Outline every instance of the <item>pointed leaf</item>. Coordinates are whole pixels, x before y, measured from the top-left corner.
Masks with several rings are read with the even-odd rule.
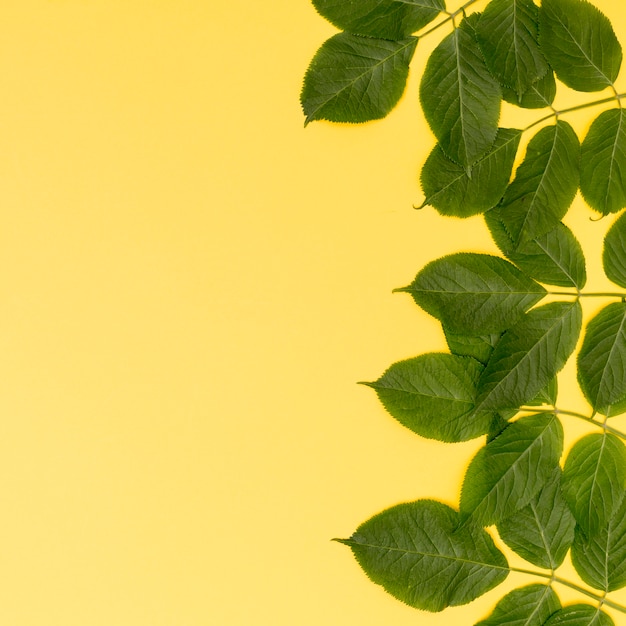
[[[522,316],[524,312],[544,297],[545,289],[503,259],[487,255],[468,253],[457,253],[436,260],[428,264],[419,272],[411,285],[400,290],[411,294],[418,305],[443,323],[449,331],[459,334],[487,334],[499,332],[511,326]]]
[[[619,211],[626,206],[626,112],[622,109],[604,111],[593,122],[581,146],[581,167],[580,184],[581,192],[586,202],[595,210],[605,215]]]
[[[616,220],[607,233],[605,237],[602,260],[605,273],[611,281],[620,286],[626,288],[626,212]]]
[[[505,557],[495,546],[490,536],[478,527],[459,527],[459,513],[442,503],[426,500],[394,506],[375,516],[360,526],[350,539],[340,541],[350,547],[362,568],[372,581],[383,586],[387,592],[411,606],[434,612],[440,611],[447,607],[466,604],[501,583],[507,576],[509,569]]]
[[[543,128],[531,139],[523,162],[517,170],[515,178],[508,188],[500,205],[494,210],[494,214],[502,223],[509,235],[514,249],[520,245],[554,229],[566,213],[577,192],[579,176],[579,143],[577,135],[567,122],[559,121],[554,125]]]
[[[496,347],[479,380],[476,411],[495,411],[507,408],[517,408],[535,397],[562,368],[576,346],[582,322],[582,311],[579,301],[573,302],[554,302],[534,309],[528,313],[515,325],[505,332]]]
[[[609,20],[594,6],[585,0],[542,0],[540,12],[539,42],[544,53],[560,80],[568,86],[576,90],[585,92],[598,91],[613,84],[618,75],[622,58],[622,51]]]
[[[548,65],[539,47],[538,40],[538,10],[532,0],[491,0],[483,12],[476,31],[478,40],[488,68],[501,84],[515,90],[520,96],[530,88],[532,84],[548,72]]]
[[[414,37],[397,41],[361,37],[347,33],[339,33],[326,41],[319,49],[307,70],[301,95],[301,101],[307,124],[312,121],[321,119],[337,122],[363,122],[385,117],[397,103],[404,92],[409,68],[418,40]]]
[[[503,253],[525,273],[536,280],[547,284],[582,289],[586,283],[586,264],[581,246],[571,230],[561,222],[554,229],[516,248],[503,223],[499,218],[497,211],[488,211],[485,215],[485,220],[495,242]]]
[[[483,367],[473,359],[447,354],[429,353],[393,364],[376,382],[366,384],[375,389],[381,402],[390,414],[401,423],[421,436],[447,442],[466,441],[488,432],[493,415],[489,414],[473,414],[477,382]]]
[[[357,3],[350,0],[312,0],[313,4],[320,14],[340,29],[358,35],[396,40],[402,39],[422,28],[434,19],[445,7],[444,0],[361,0]]]
[[[432,205],[440,214],[448,216],[467,217],[483,212],[495,206],[503,196],[509,181],[521,135],[521,130],[500,128],[494,144],[490,151],[473,166],[471,179],[467,174],[464,168],[450,160],[439,145],[434,148],[423,167],[421,174],[421,183],[426,198],[423,205]]]
[[[626,302],[615,302],[604,307],[588,324],[582,346],[578,355],[578,378],[581,389],[593,408],[598,412],[609,415],[611,405],[624,401],[626,394]]]
[[[563,445],[563,430],[560,422],[554,414],[543,413],[522,418],[511,424],[496,438],[480,449],[469,465],[461,491],[460,508],[462,516],[471,517],[472,521],[484,526],[493,524],[511,515],[526,505],[550,478],[559,461]]]
[[[593,535],[587,536],[578,529],[572,548],[572,563],[583,580],[592,587],[609,592],[626,586],[626,497],[617,512],[612,518]]]
[[[565,498],[581,530],[589,537],[609,522],[623,501],[626,476],[626,447],[616,436],[606,432],[587,435],[578,441],[568,454],[563,471],[562,486]]]
[[[575,536],[575,521],[561,492],[561,470],[557,467],[548,481],[526,506],[508,518],[499,522],[497,526],[499,535],[506,545],[530,563],[546,569],[555,569],[562,564]]]
[[[500,600],[489,617],[477,623],[476,626],[542,626],[551,615],[561,608],[561,604],[556,594],[550,586],[538,584],[534,584],[516,589],[509,593]]]
[[[459,356],[468,356],[474,358],[482,364],[486,364],[490,357],[493,349],[500,337],[500,333],[478,336],[464,335],[453,333],[444,327],[444,335],[449,348],[452,353]]]
[[[488,71],[477,43],[469,26],[457,28],[440,43],[429,58],[421,81],[420,96],[424,114],[443,150],[448,157],[468,170],[490,149],[496,138],[500,108],[501,92],[498,84]]]
[[[566,607],[554,613],[550,619],[545,624],[545,626],[615,626],[614,621],[605,613],[595,606],[584,604],[574,604]]]
[[[523,93],[521,97],[511,88],[503,88],[503,99],[511,104],[524,108],[531,109],[537,109],[551,106],[554,101],[556,94],[556,82],[554,77],[554,73],[550,70],[527,90]]]

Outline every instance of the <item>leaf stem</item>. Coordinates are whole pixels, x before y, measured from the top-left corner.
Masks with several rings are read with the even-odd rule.
[[[473,4],[474,4],[480,0],[469,0],[456,10],[452,12],[446,12],[448,16],[443,20],[422,34],[417,35],[421,39],[437,30],[442,26],[449,22],[454,20],[459,14],[464,13],[467,8]]]
[[[573,411],[560,409],[556,407],[552,409],[544,409],[533,407],[520,407],[519,411],[541,413],[553,413],[557,415],[561,414],[571,416],[583,420],[615,435],[626,442],[626,434],[619,430],[607,424],[605,418],[603,422],[596,421],[593,417],[589,417],[581,413]]]
[[[614,292],[576,292],[554,291],[548,291],[548,295],[568,296],[573,297],[609,297],[626,298],[626,293]]]

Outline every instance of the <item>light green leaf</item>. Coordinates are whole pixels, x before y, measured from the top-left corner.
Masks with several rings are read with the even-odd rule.
[[[544,626],[616,626],[610,616],[594,606],[585,604],[574,604],[566,607],[554,613],[550,619],[546,621]]]
[[[586,329],[584,340],[577,359],[579,384],[585,396],[595,410],[604,414],[609,414],[611,405],[621,402],[626,397],[626,302],[615,302],[604,307],[589,323]]]
[[[581,192],[586,202],[595,210],[604,215],[618,211],[626,206],[626,112],[622,109],[604,111],[593,122],[581,146],[581,167],[580,184]]]
[[[360,0],[356,3],[352,0],[312,0],[313,4],[320,14],[340,29],[358,35],[396,40],[402,39],[422,28],[434,19],[445,7],[444,0]]]
[[[518,94],[513,89],[504,87],[502,91],[503,93],[503,99],[511,104],[524,108],[531,109],[537,109],[551,106],[555,98],[557,89],[554,74],[551,69],[527,90],[520,98]]]
[[[430,56],[421,81],[420,96],[424,114],[442,149],[449,158],[461,165],[469,172],[471,168],[492,146],[496,138],[500,110],[501,94],[500,87],[487,68],[470,26],[462,25],[440,43]]]
[[[521,130],[500,128],[494,144],[490,151],[475,164],[470,178],[463,167],[450,160],[439,145],[435,146],[421,170],[421,184],[426,198],[422,206],[431,205],[441,214],[447,216],[468,217],[485,211],[495,206],[503,196],[509,181],[521,135]]]
[[[562,368],[576,346],[582,322],[582,311],[579,301],[573,302],[555,302],[533,309],[505,333],[495,347],[491,357],[478,382],[478,397],[476,401],[476,411],[497,411],[502,409],[519,407],[536,396]]]
[[[499,535],[506,545],[530,563],[545,569],[555,569],[561,565],[575,537],[575,521],[561,492],[561,470],[557,467],[548,481],[527,505],[508,518],[498,523],[497,527]]]
[[[500,333],[478,336],[464,335],[453,333],[443,326],[445,338],[451,353],[460,356],[468,356],[475,359],[484,365],[488,361],[493,349],[500,337]]]
[[[568,454],[563,471],[562,486],[565,498],[580,528],[587,536],[591,536],[607,524],[622,502],[624,495],[624,488],[626,480],[626,448],[619,438],[609,433],[604,432],[587,435],[577,442]]]
[[[493,210],[494,214],[503,225],[509,235],[514,250],[520,245],[554,229],[566,213],[577,192],[579,177],[579,143],[577,135],[567,122],[559,121],[554,125],[543,128],[531,139],[523,162],[517,170],[515,178],[506,191],[501,204]]]
[[[591,586],[604,591],[614,591],[626,586],[626,497],[621,506],[613,517],[593,535],[587,536],[579,530],[576,533],[576,538],[572,547],[572,563],[582,579]]]
[[[502,85],[514,89],[520,97],[540,78],[548,72],[548,65],[539,47],[538,40],[538,10],[532,0],[491,0],[483,12],[476,30],[478,40],[488,68]]]
[[[563,446],[563,430],[559,419],[553,414],[543,413],[524,417],[510,424],[502,433],[479,450],[468,467],[461,492],[460,505],[461,515],[483,526],[487,526],[506,518],[528,504],[535,495],[550,478],[559,461]]]
[[[389,413],[403,425],[424,437],[449,442],[466,441],[488,432],[493,416],[489,414],[473,414],[477,381],[484,366],[473,359],[449,354],[429,353],[393,364],[375,383],[365,383],[375,389],[380,400]]]
[[[490,536],[483,530],[477,527],[460,526],[458,513],[443,503],[427,500],[397,505],[380,513],[361,525],[350,539],[339,540],[350,547],[360,565],[372,581],[383,586],[386,591],[411,606],[436,613],[447,607],[466,604],[501,583],[509,572],[508,564],[504,556],[495,546]]]
[[[510,327],[532,306],[544,297],[546,290],[515,267],[501,258],[476,253],[457,253],[436,260],[426,265],[417,275],[412,284],[396,291],[410,293],[421,308],[438,319],[453,333],[475,335],[497,333]]]
[[[418,40],[413,37],[397,41],[361,37],[347,33],[339,33],[326,41],[316,53],[305,75],[301,98],[302,107],[306,117],[305,125],[312,121],[321,119],[337,122],[363,122],[385,117],[397,103],[404,92],[409,68]]]
[[[539,40],[542,50],[561,81],[573,89],[585,92],[598,91],[613,84],[618,75],[622,58],[622,51],[609,20],[594,6],[585,0],[542,0],[539,21]]]
[[[626,288],[626,212],[616,220],[607,233],[604,240],[603,254],[602,258],[604,270],[607,276],[611,281],[620,286]]]
[[[534,584],[516,589],[509,593],[500,600],[489,617],[477,623],[476,626],[542,626],[551,615],[562,607],[556,594],[550,586],[538,584]]]

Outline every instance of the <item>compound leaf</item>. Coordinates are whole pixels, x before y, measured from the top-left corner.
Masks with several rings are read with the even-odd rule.
[[[626,206],[626,112],[621,108],[603,112],[593,122],[581,146],[581,162],[580,185],[582,196],[592,208],[604,215],[618,211]]]
[[[541,47],[549,62],[562,82],[573,89],[584,92],[599,91],[613,84],[618,75],[622,58],[622,51],[609,20],[594,6],[585,0],[543,0],[541,4],[539,23],[539,40]]]
[[[620,403],[626,397],[626,303],[616,302],[604,307],[588,324],[582,346],[579,352],[577,362],[579,384],[585,396],[595,410],[604,414],[609,414],[611,405]]]
[[[506,545],[530,563],[546,569],[555,569],[561,565],[575,537],[575,520],[561,492],[561,470],[557,467],[550,478],[537,494],[532,498],[528,504],[513,515],[499,522],[497,526],[499,535]]]
[[[586,435],[575,444],[568,454],[563,471],[562,487],[565,498],[580,528],[587,536],[591,536],[605,526],[616,512],[623,500],[626,477],[626,448],[619,438],[609,433],[605,432]]]
[[[443,257],[427,264],[417,275],[412,284],[396,291],[409,292],[421,308],[438,319],[453,333],[475,335],[497,333],[510,327],[522,316],[524,312],[544,297],[546,290],[508,262],[495,256],[471,253],[458,253]]]
[[[537,109],[551,106],[555,98],[557,89],[553,71],[549,71],[520,96],[512,88],[502,87],[503,99],[511,104],[524,108],[531,109]]]
[[[508,185],[522,131],[515,129],[500,128],[491,150],[473,166],[471,179],[467,174],[464,168],[448,158],[440,146],[436,145],[424,165],[421,174],[421,184],[426,198],[422,206],[431,204],[440,214],[448,216],[468,217],[485,211],[495,206],[501,199]]]
[[[611,227],[607,233],[604,240],[603,254],[602,258],[604,270],[607,276],[611,281],[620,286],[626,288],[626,213],[619,217]]]
[[[349,0],[312,0],[315,7],[320,14],[340,29],[358,35],[396,40],[402,39],[422,28],[434,19],[445,7],[444,0],[361,0],[357,3]]]
[[[545,626],[615,626],[614,622],[610,616],[594,606],[585,604],[576,604],[565,607],[553,614],[549,620],[545,622]]]
[[[501,204],[494,209],[494,214],[502,223],[509,235],[514,249],[520,245],[554,229],[567,211],[577,192],[579,179],[579,143],[577,135],[567,122],[559,121],[554,125],[543,128],[531,139],[523,162],[517,170],[515,178],[506,191]]]
[[[460,526],[458,512],[443,504],[429,499],[395,506],[380,513],[361,525],[350,539],[338,540],[351,548],[357,560],[369,578],[395,597],[413,607],[438,613],[446,607],[466,604],[501,583],[509,572],[508,564],[503,554],[497,549],[489,535],[481,527]]]
[[[521,97],[536,81],[548,72],[548,65],[539,47],[538,40],[538,9],[532,0],[491,0],[484,10],[476,29],[477,37],[488,68],[503,86],[511,88]]]
[[[414,37],[397,41],[362,37],[347,33],[339,33],[326,41],[316,53],[305,75],[301,98],[302,107],[306,117],[305,124],[322,119],[337,122],[363,122],[385,117],[398,102],[405,89],[409,68],[418,40]]]
[[[440,145],[446,155],[469,172],[474,164],[490,149],[496,138],[500,109],[501,89],[486,67],[471,26],[464,26],[465,22],[442,41],[432,53],[427,63],[420,86],[420,97],[424,114]]]
[[[489,617],[479,622],[474,626],[542,626],[551,615],[561,608],[561,604],[555,592],[549,585],[533,584],[513,590],[500,600]]]
[[[389,413],[403,425],[424,437],[447,442],[466,441],[488,432],[493,416],[489,414],[473,414],[477,382],[483,367],[480,363],[471,358],[439,353],[429,353],[393,364],[377,381],[365,384],[375,389],[380,400]]]
[[[460,504],[461,515],[483,526],[488,526],[509,516],[528,504],[533,497],[549,479],[561,456],[563,444],[563,430],[559,419],[553,414],[544,413],[524,417],[510,424],[502,433],[479,450],[471,462],[466,473],[461,493]]]

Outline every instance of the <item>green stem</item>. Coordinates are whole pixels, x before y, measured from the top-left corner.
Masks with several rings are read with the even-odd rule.
[[[481,0],[467,0],[460,8],[453,12],[448,13],[448,17],[443,20],[422,34],[417,36],[421,39],[437,30],[442,26],[455,19],[458,15],[462,13],[470,6]]]
[[[548,291],[548,295],[566,296],[575,297],[615,297],[623,299],[626,298],[626,293],[614,292],[576,292],[554,291]]]
[[[535,407],[524,407],[519,408],[519,411],[541,413],[554,413],[558,415],[561,414],[575,417],[598,427],[615,435],[625,441],[626,441],[626,434],[619,430],[607,424],[605,418],[604,422],[599,422],[592,418],[584,415],[584,414],[572,411],[559,409],[555,407],[552,409],[543,409]]]

